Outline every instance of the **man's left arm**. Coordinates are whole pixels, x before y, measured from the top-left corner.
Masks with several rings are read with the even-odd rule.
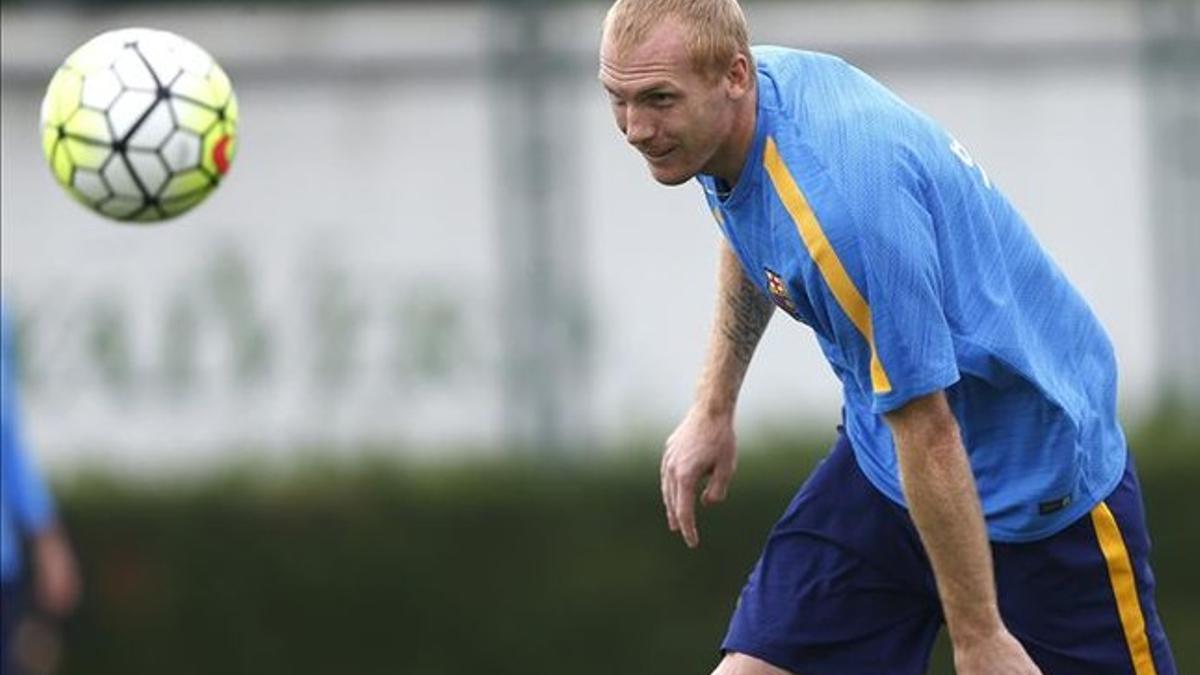
[[[932,566],[954,651],[956,670],[960,675],[1029,675],[1041,673],[1018,642],[1003,625],[998,606],[990,547],[978,492],[956,420],[942,391],[916,398],[884,416],[895,440],[903,490],[913,519]]]
[[[5,486],[5,498],[21,534],[28,538],[35,599],[41,609],[57,616],[64,616],[73,610],[79,598],[81,584],[75,556],[64,528],[58,518],[49,488],[28,453],[22,428],[16,380],[10,367],[7,325],[0,325],[0,469]]]

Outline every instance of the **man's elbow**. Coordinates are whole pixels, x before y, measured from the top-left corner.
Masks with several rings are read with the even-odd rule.
[[[929,463],[939,465],[949,462],[957,463],[964,453],[958,425],[943,392],[939,391],[912,400],[901,407],[885,415],[885,419],[892,431],[898,455],[902,465],[924,464]]]

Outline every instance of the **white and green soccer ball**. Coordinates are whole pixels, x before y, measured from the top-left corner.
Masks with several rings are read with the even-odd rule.
[[[228,171],[236,148],[237,102],[229,78],[209,54],[190,41],[170,32],[140,28],[109,31],[93,38],[70,55],[51,79],[41,110],[42,147],[55,177],[71,196],[101,214],[121,221],[154,222],[178,216],[208,197]]]

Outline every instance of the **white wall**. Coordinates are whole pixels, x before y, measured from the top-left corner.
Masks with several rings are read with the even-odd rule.
[[[499,243],[504,215],[495,211],[497,172],[505,168],[489,135],[489,85],[482,73],[491,14],[467,5],[397,9],[374,5],[317,11],[140,9],[117,16],[4,10],[0,173],[4,296],[32,317],[30,431],[47,460],[64,467],[93,462],[166,467],[195,464],[247,445],[280,455],[301,443],[404,439],[417,452],[434,453],[459,443],[491,446],[500,436]],[[1017,205],[1108,326],[1122,363],[1122,401],[1136,410],[1155,390],[1154,326],[1141,77],[1136,61],[1138,26],[1132,3],[1103,1],[997,2],[755,3],[748,9],[754,40],[839,52],[866,69],[952,129]],[[563,160],[577,162],[584,257],[575,261],[583,302],[593,310],[593,391],[585,392],[598,440],[611,439],[639,430],[664,431],[687,405],[708,327],[717,234],[695,187],[660,189],[615,132],[590,68],[603,6],[583,6],[556,18],[557,40],[586,66],[562,85],[578,117]],[[141,229],[100,222],[61,194],[41,159],[36,127],[41,88],[65,54],[95,32],[126,25],[146,25],[181,32],[210,50],[233,77],[243,113],[239,154],[226,184],[197,211],[165,227]],[[748,436],[764,425],[836,421],[837,387],[807,331],[776,317],[748,379],[740,423]],[[97,299],[118,305],[128,316],[133,380],[125,390],[104,385],[87,353]],[[171,308],[189,307],[198,315],[195,386],[176,397],[161,383],[172,342],[164,326]],[[249,309],[270,338],[270,365],[260,379],[239,380],[227,329],[231,305]],[[338,337],[330,315],[350,326],[348,381],[335,390],[313,373],[323,339]],[[220,294],[221,255],[241,257],[252,282],[234,301]]]

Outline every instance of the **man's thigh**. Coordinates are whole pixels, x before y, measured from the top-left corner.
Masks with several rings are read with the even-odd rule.
[[[772,531],[736,607],[722,650],[752,657],[784,671],[803,674],[916,675],[926,670],[932,645],[942,621],[934,581],[916,532],[904,511],[877,492],[860,473],[846,439],[839,439],[832,452],[809,477]]]
[[[737,653],[727,653],[722,659],[717,668],[713,671],[712,675],[798,675],[779,668],[767,662],[748,655]]]
[[[1023,642],[1031,656],[1045,672],[1066,675],[1174,675],[1176,671],[1154,600],[1154,580],[1149,561],[1149,543],[1136,476],[1131,461],[1118,488],[1088,515],[1049,539],[1023,544],[993,544],[993,550],[1001,612],[1010,631]]]

